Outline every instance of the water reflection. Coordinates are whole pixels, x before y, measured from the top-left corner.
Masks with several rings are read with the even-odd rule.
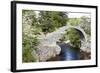
[[[80,48],[79,50],[75,50],[69,43],[67,44],[63,42],[61,42],[57,44],[61,47],[60,60],[64,61],[65,60],[79,60],[80,58]]]

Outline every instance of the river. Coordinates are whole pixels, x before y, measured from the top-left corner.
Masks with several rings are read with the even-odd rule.
[[[76,51],[74,50],[72,46],[67,43],[63,43],[65,42],[57,44],[56,44],[57,40],[58,42],[60,38],[62,38],[65,33],[65,30],[69,29],[68,28],[67,24],[66,26],[61,27],[55,31],[51,33],[49,33],[45,36],[39,36],[41,37],[40,40],[40,48],[39,46],[40,50],[41,50],[43,55],[41,55],[41,54],[40,52],[40,57],[44,56],[43,57],[47,55],[48,57],[47,53],[48,55],[48,52],[50,52],[51,51],[52,53],[52,49],[49,49],[47,50],[47,48],[43,47],[42,51],[41,48],[41,46],[48,45],[46,46],[52,45],[57,46],[55,45],[59,46],[61,49],[61,51],[59,55],[57,54],[56,53],[56,57],[53,57],[48,60],[49,61],[55,61],[68,60],[79,60],[80,58],[80,50]],[[46,50],[49,51],[46,53],[44,53],[44,49],[46,52]],[[59,50],[59,48],[54,50],[57,50],[55,51]],[[53,52],[52,54],[50,54],[52,57]]]
[[[61,48],[61,50],[60,54],[55,57],[48,60],[49,61],[62,61],[75,60],[79,60],[80,58],[80,48],[79,50],[75,50],[70,44],[67,44],[63,42],[58,44]]]

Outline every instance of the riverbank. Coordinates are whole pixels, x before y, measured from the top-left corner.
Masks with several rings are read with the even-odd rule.
[[[91,53],[89,52],[87,52],[80,50],[80,59],[78,60],[87,60],[91,59]],[[61,56],[59,55],[56,56],[51,58],[46,61],[63,61],[65,60],[61,60]]]

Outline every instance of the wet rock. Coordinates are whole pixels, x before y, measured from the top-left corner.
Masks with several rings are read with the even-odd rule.
[[[86,60],[91,59],[91,52],[88,52],[80,50],[80,60]]]

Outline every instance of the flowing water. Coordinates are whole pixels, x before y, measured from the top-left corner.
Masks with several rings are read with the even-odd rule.
[[[55,57],[52,58],[47,61],[62,61],[75,60],[79,60],[80,58],[80,49],[78,50],[76,50],[70,45],[62,42],[62,43],[57,44],[60,46],[61,50],[60,54]]]
[[[71,45],[64,43],[60,43],[59,45],[61,48],[60,59],[63,60],[79,60],[80,58],[80,48],[79,50],[75,50]]]

